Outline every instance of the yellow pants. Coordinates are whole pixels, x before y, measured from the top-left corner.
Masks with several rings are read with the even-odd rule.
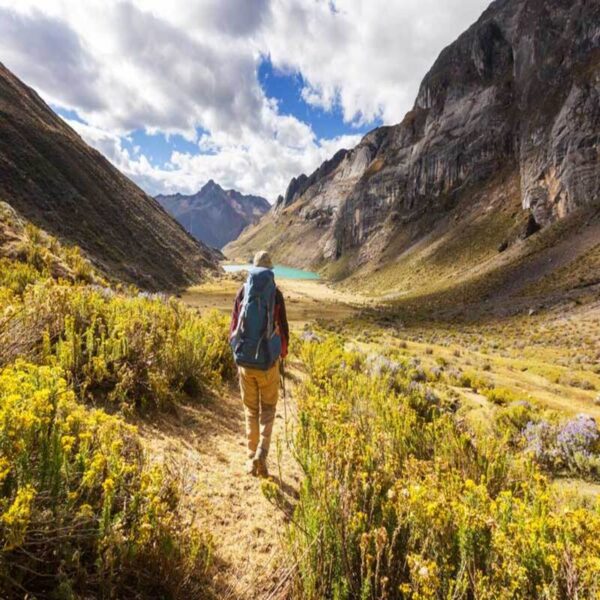
[[[257,455],[265,459],[268,454],[276,411],[276,405],[278,400],[279,382],[279,361],[267,371],[243,367],[238,367],[241,395],[244,406],[248,456],[252,458]]]

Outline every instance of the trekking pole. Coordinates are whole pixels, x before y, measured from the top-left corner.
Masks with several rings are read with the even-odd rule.
[[[280,377],[280,381],[283,395],[284,407],[284,432],[285,436],[286,444],[289,448],[288,430],[287,401],[286,393],[285,376],[285,368],[284,359],[281,359],[279,365]]]
[[[279,365],[280,376],[280,380],[284,401],[286,398],[285,374],[285,365],[284,360],[286,359],[281,359]]]

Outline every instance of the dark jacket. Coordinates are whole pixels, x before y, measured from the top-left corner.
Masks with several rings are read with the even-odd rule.
[[[286,312],[285,303],[282,292],[276,287],[274,316],[275,320],[275,325],[279,333],[281,340],[281,357],[286,358],[289,344],[289,327]],[[244,295],[244,286],[242,286],[236,296],[232,313],[230,328],[230,338],[237,327],[240,310]]]

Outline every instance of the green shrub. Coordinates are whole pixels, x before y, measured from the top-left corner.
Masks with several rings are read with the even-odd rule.
[[[107,288],[77,248],[63,248],[55,239],[34,228],[29,230],[19,260],[0,260],[0,534],[0,597],[74,598],[79,597],[203,597],[204,576],[210,561],[211,540],[196,530],[183,527],[179,511],[179,482],[160,468],[148,466],[136,430],[121,418],[89,405],[164,409],[183,397],[197,397],[234,373],[228,342],[226,318],[215,312],[201,315],[174,300],[119,287]]]
[[[209,545],[196,534],[184,532],[175,511],[178,488],[159,468],[147,466],[135,428],[101,410],[88,409],[77,401],[58,368],[18,362],[0,372],[0,576],[3,594],[69,598],[93,592],[95,597],[130,597],[151,589],[158,595],[170,595],[193,589],[196,575],[203,575],[208,563]]]
[[[538,416],[534,408],[528,402],[522,401],[511,401],[507,406],[503,406],[498,409],[495,415],[495,423],[497,428],[501,431],[506,431],[512,437],[521,433],[528,423],[536,421]]]
[[[348,360],[341,341],[329,338],[302,351],[309,376],[299,388],[299,423],[294,447],[305,475],[289,536],[289,549],[298,567],[291,596],[309,600],[324,598],[345,599],[539,598],[594,597],[600,587],[600,512],[559,503],[529,454],[519,452],[510,439],[514,428],[519,428],[528,416],[526,406],[514,407],[499,417],[498,432],[474,434],[445,412],[421,410],[426,404],[426,386],[393,385],[389,372],[377,375],[353,371],[335,362]]]
[[[182,396],[194,397],[207,388],[217,386],[234,372],[228,341],[226,318],[215,311],[200,315],[175,300],[153,295],[117,293],[109,288],[61,283],[48,279],[27,287],[20,299],[12,298],[11,310],[17,314],[5,323],[0,349],[0,360],[5,363],[21,355],[38,362],[61,367],[65,371],[68,381],[82,398],[143,408],[165,408]]]
[[[25,289],[28,285],[37,281],[43,277],[39,270],[30,264],[14,261],[4,258],[0,259],[0,287],[6,288],[17,294],[22,294]]]
[[[493,403],[501,406],[517,402],[520,400],[519,396],[509,389],[505,388],[495,388],[487,390],[483,392],[486,397],[489,401]]]

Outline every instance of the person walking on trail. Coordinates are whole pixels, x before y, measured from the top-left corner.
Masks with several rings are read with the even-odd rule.
[[[272,260],[266,251],[260,251],[255,256],[246,281],[236,296],[230,326],[230,343],[238,370],[241,394],[244,407],[248,457],[246,468],[247,473],[255,476],[268,477],[267,461],[279,392],[279,361],[286,357],[289,340],[289,329],[283,295],[275,283]]]

